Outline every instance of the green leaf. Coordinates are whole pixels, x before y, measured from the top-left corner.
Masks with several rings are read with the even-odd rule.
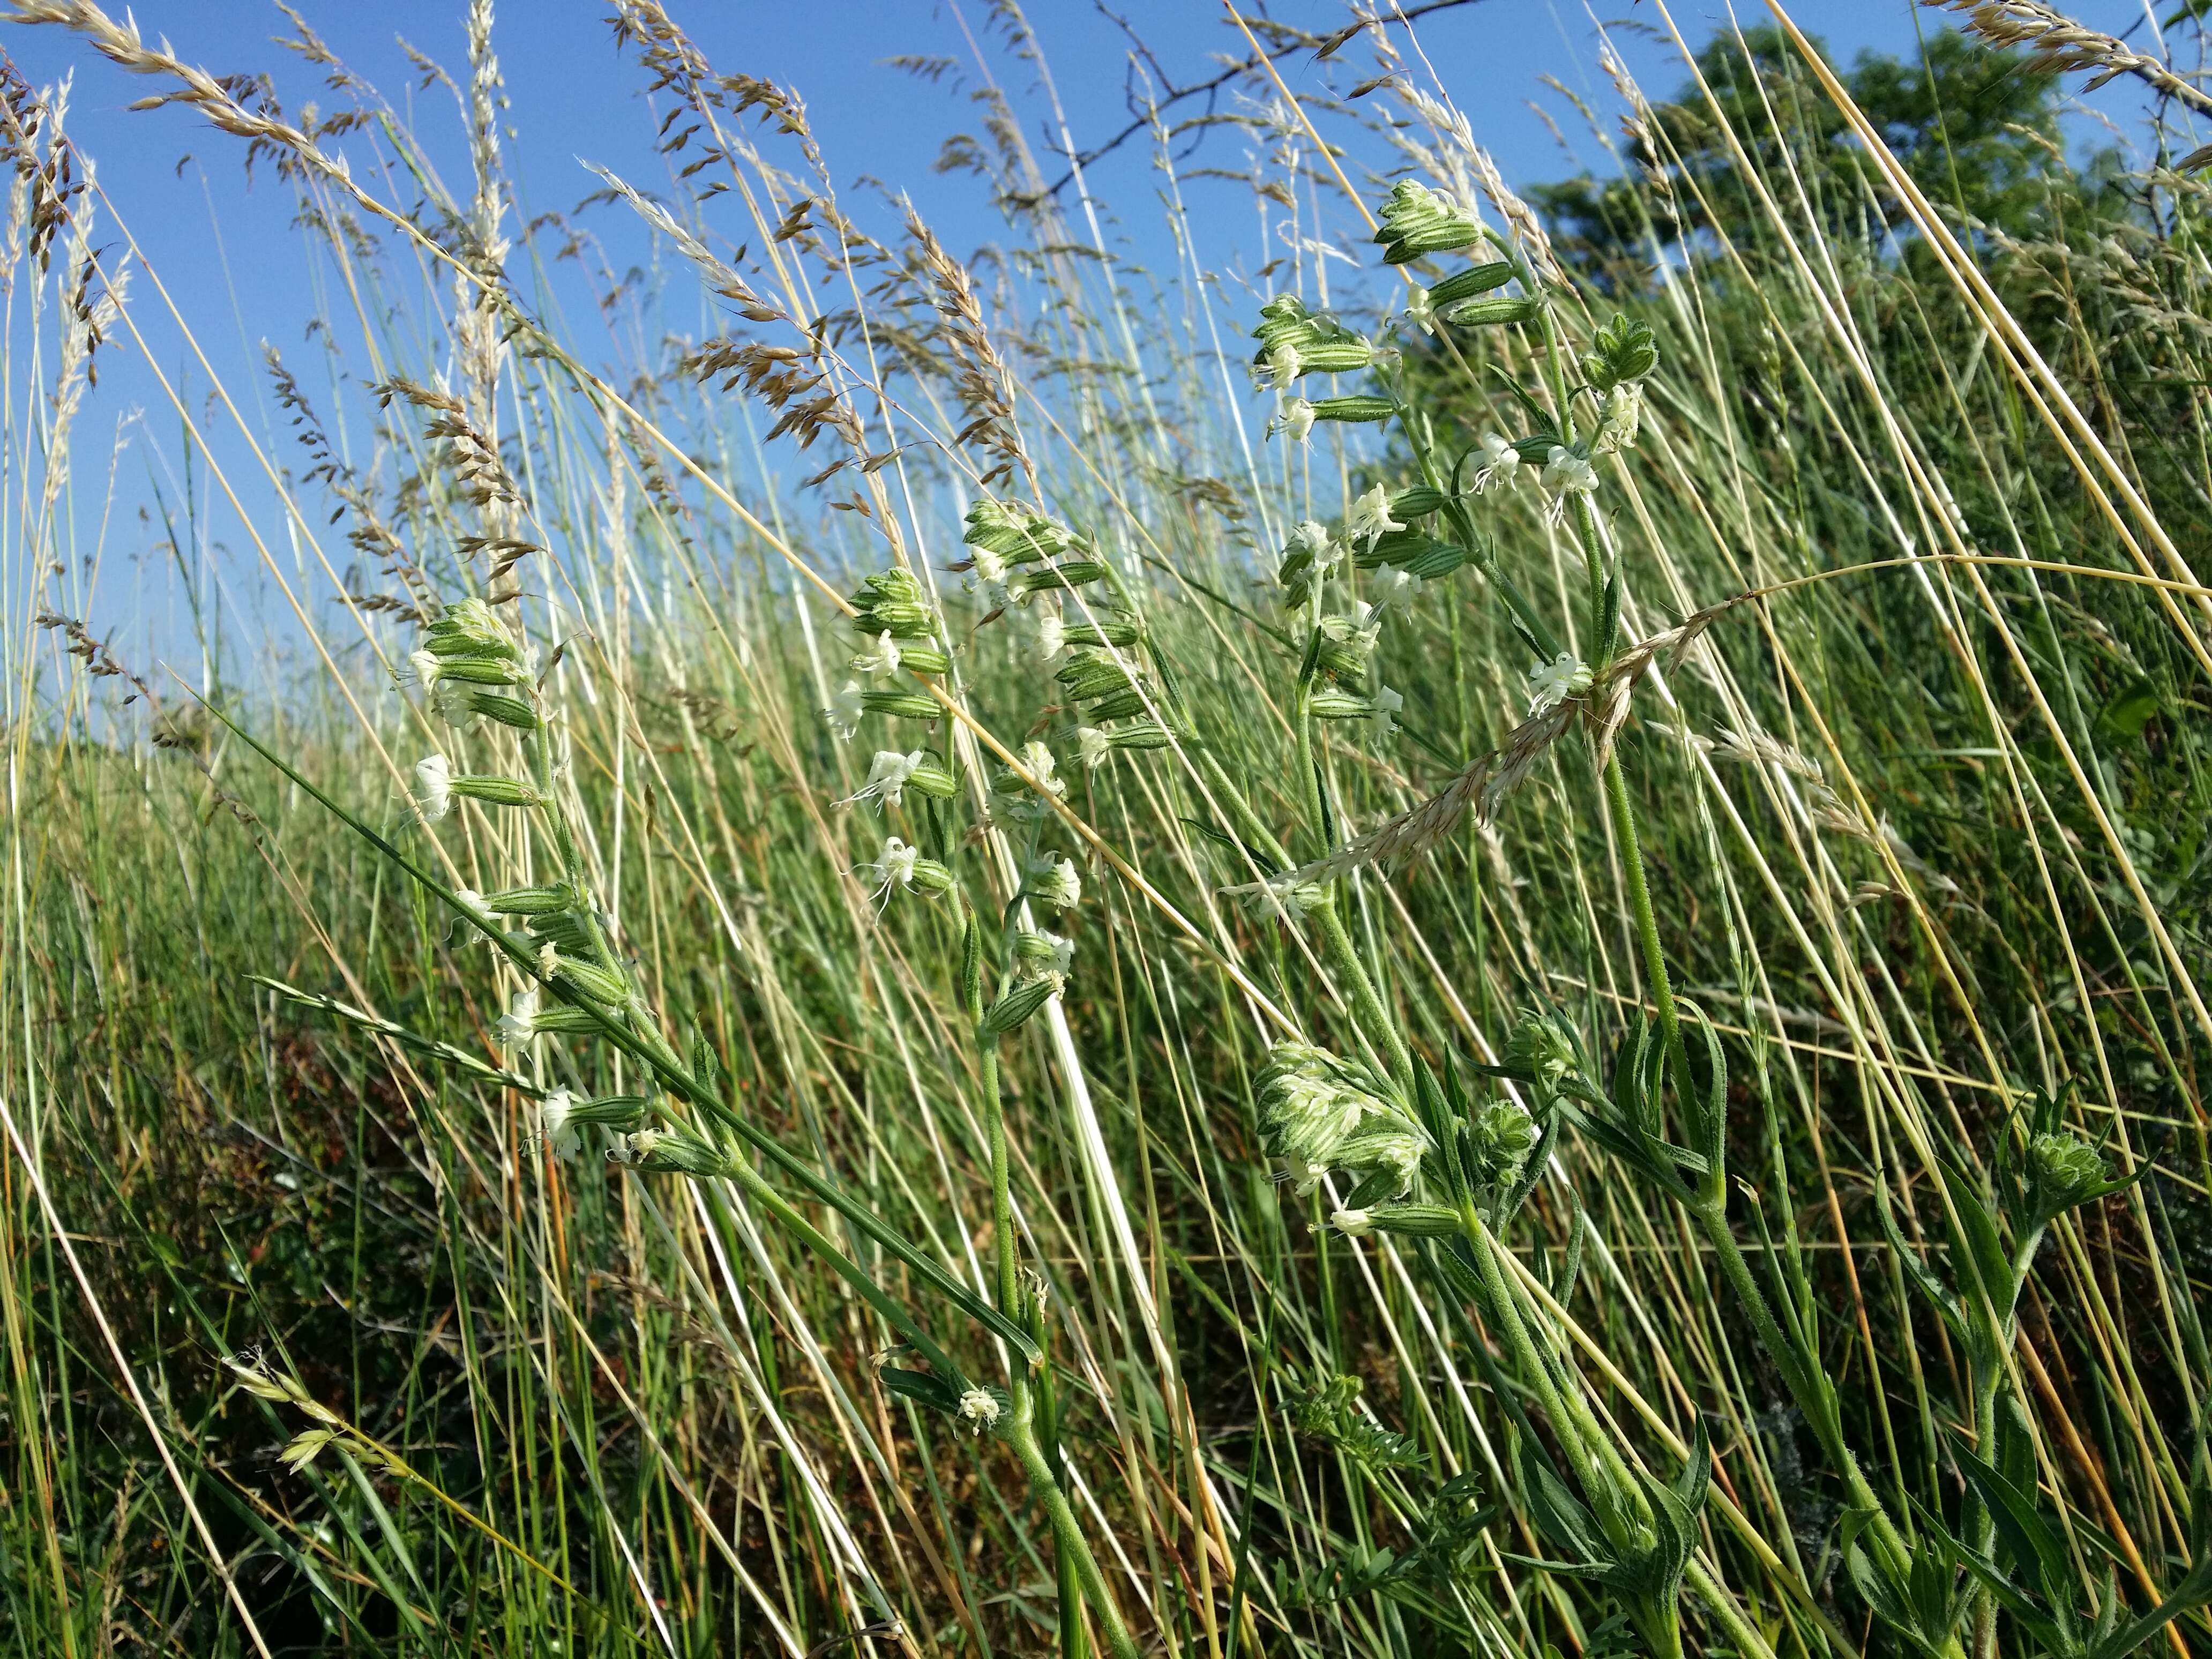
[[[2156,685],[2146,678],[2121,691],[2107,702],[2098,716],[2098,723],[2111,733],[2124,738],[2138,738],[2149,720],[2162,711],[2162,702]]]

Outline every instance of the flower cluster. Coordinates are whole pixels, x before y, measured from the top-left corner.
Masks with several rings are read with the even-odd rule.
[[[1360,1176],[1353,1197],[1355,1204],[1371,1189],[1402,1195],[1411,1190],[1429,1147],[1428,1139],[1409,1114],[1393,1101],[1389,1086],[1364,1067],[1310,1044],[1276,1043],[1255,1085],[1261,1134],[1268,1155],[1280,1163],[1301,1192],[1310,1191],[1323,1174],[1336,1170]]]
[[[422,646],[410,655],[410,665],[415,679],[428,696],[433,711],[447,726],[463,729],[481,717],[525,732],[535,732],[541,722],[532,699],[536,672],[534,649],[516,639],[485,601],[471,597],[455,605],[425,627]]]

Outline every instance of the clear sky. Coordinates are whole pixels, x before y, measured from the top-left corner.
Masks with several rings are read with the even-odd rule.
[[[1040,152],[1061,143],[1043,82],[987,30],[983,0],[672,0],[672,10],[716,64],[789,85],[804,97],[849,211],[882,213],[866,180],[910,193],[950,248],[962,254],[1004,234],[980,180],[932,169],[945,137],[974,125],[978,56],[1013,101]],[[75,74],[68,127],[220,373],[257,422],[270,421],[259,342],[296,353],[319,305],[287,189],[266,173],[247,183],[239,146],[183,107],[132,113],[125,106],[161,87],[118,71],[62,30],[0,26],[0,43],[35,85]],[[1421,21],[1421,46],[1510,181],[1524,183],[1611,166],[1589,125],[1547,76],[1613,121],[1619,101],[1597,69],[1593,15],[1607,17],[1648,94],[1671,96],[1683,80],[1651,0],[1601,0],[1595,15],[1569,0],[1480,0]],[[599,185],[580,163],[599,162],[650,188],[668,179],[651,146],[658,117],[634,58],[615,50],[605,0],[501,0],[495,39],[509,99],[507,155],[526,215],[572,206]],[[115,473],[117,501],[92,622],[173,661],[182,650],[176,562],[135,517],[158,483],[174,503],[187,493],[176,416],[127,337],[102,355],[99,387],[80,420],[80,477],[135,408],[145,412]],[[410,65],[400,38],[465,78],[464,0],[299,0],[299,11],[349,66],[412,116],[460,195],[468,167],[453,94]],[[268,71],[288,111],[321,96],[320,71],[273,43],[289,31],[281,13],[257,0],[140,0],[140,27],[213,72]],[[1076,146],[1093,145],[1126,123],[1130,39],[1092,0],[1030,0],[1030,13]],[[1163,72],[1183,83],[1209,76],[1244,40],[1212,0],[1118,0]],[[1868,48],[1911,55],[1917,34],[1945,21],[1903,0],[1801,0],[1793,15],[1844,60]],[[1119,211],[1108,230],[1127,258],[1166,261],[1149,150],[1139,141],[1092,171],[1093,193]],[[270,615],[264,577],[232,518],[216,507],[202,516],[198,550],[236,612],[235,642]],[[155,356],[205,398],[208,386],[141,274],[133,302]],[[2142,0],[2081,0],[2071,9],[2089,23],[2149,40]],[[1222,246],[1249,242],[1249,193],[1222,185],[1197,211],[1223,216]],[[1674,19],[1694,45],[1729,21],[1720,0],[1677,0]],[[1271,15],[1317,28],[1344,15],[1331,0],[1271,0]],[[643,258],[644,243],[616,209],[591,222],[627,258]],[[1244,140],[1221,130],[1190,165],[1239,167]],[[933,82],[890,64],[895,57],[956,58],[958,65]],[[1301,53],[1283,64],[1294,88],[1323,73]],[[2124,87],[2101,101],[2124,121],[2134,112]]]

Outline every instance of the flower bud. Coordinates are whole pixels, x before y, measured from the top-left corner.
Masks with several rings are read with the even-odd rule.
[[[1546,304],[1540,298],[1499,296],[1463,302],[1446,315],[1445,321],[1456,327],[1490,326],[1532,322],[1542,315]]]
[[[1378,1231],[1407,1237],[1438,1238],[1459,1236],[1464,1224],[1458,1212],[1446,1206],[1399,1202],[1356,1210],[1340,1210],[1332,1218],[1332,1223],[1348,1236],[1358,1237]],[[1346,1218],[1357,1218],[1357,1226],[1343,1224]]]
[[[861,692],[860,703],[863,711],[899,718],[933,722],[942,717],[944,710],[935,700],[921,692],[872,690]]]
[[[608,1007],[620,1007],[627,1002],[632,991],[626,975],[606,966],[563,956],[556,963],[554,976],[590,1001]]]
[[[1657,350],[1656,338],[1649,325],[1617,313],[1612,321],[1599,330],[1592,341],[1593,349],[1581,360],[1584,378],[1601,393],[1611,392],[1615,386],[1644,379],[1656,367]]]
[[[1068,591],[1103,579],[1109,574],[1104,565],[1094,560],[1077,559],[1050,566],[1043,566],[1021,572],[1009,580],[1009,590],[1018,597],[1028,597],[1042,592]]]
[[[1429,301],[1432,307],[1440,308],[1486,295],[1504,285],[1516,275],[1516,267],[1510,261],[1502,260],[1473,265],[1438,282],[1427,289]]]
[[[423,629],[424,649],[441,659],[469,656],[495,656],[519,659],[525,651],[490,606],[482,599],[471,596],[449,607]]]
[[[647,1171],[679,1173],[697,1177],[713,1177],[728,1173],[728,1157],[714,1146],[684,1132],[647,1128],[623,1136],[609,1155],[613,1160]]]
[[[1062,630],[1063,645],[1097,647],[1112,647],[1124,649],[1137,644],[1140,632],[1134,622],[1115,617],[1104,617],[1092,623],[1065,625]]]
[[[544,798],[530,785],[520,780],[495,775],[449,775],[447,781],[451,795],[479,800],[484,804],[514,807],[535,807],[544,804]]]
[[[1540,1133],[1534,1118],[1525,1108],[1510,1099],[1497,1099],[1478,1109],[1468,1121],[1465,1142],[1470,1176],[1486,1189],[1496,1191],[1510,1189],[1519,1181]]]
[[[1522,1014],[1508,1042],[1505,1057],[1509,1068],[1532,1081],[1547,1095],[1571,1073],[1582,1069],[1580,1048],[1571,1029],[1556,1014],[1532,1012]]]
[[[559,915],[574,907],[578,901],[577,894],[564,886],[543,885],[508,890],[489,896],[482,901],[484,909],[497,915],[529,917]]]
[[[1049,978],[1037,978],[1018,986],[990,1007],[985,1014],[983,1024],[987,1030],[1002,1034],[1018,1028],[1054,997],[1061,994],[1061,983]]]
[[[2027,1157],[2030,1179],[2042,1207],[2054,1214],[2082,1203],[2108,1180],[2106,1167],[2096,1149],[2075,1134],[2063,1131],[2035,1134],[2030,1140]]]
[[[1398,412],[1398,404],[1391,398],[1371,394],[1329,398],[1311,401],[1307,406],[1313,420],[1351,422],[1376,422],[1389,420]]]
[[[1056,985],[1064,984],[1072,967],[1073,943],[1048,932],[1025,929],[1015,934],[1012,951],[1024,980],[1044,980]]]
[[[1478,221],[1461,214],[1449,195],[1431,190],[1418,181],[1408,179],[1395,184],[1382,205],[1379,225],[1371,240],[1383,247],[1386,264],[1399,264],[1428,255],[1449,252],[1479,242],[1488,234]]]

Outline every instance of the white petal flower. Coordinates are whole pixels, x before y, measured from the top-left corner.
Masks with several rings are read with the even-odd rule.
[[[895,751],[876,751],[866,784],[852,796],[838,803],[842,806],[868,800],[882,805],[898,806],[902,801],[903,789],[909,779],[925,763],[925,751],[919,750],[902,755]]]
[[[1564,515],[1569,496],[1575,495],[1589,495],[1595,491],[1599,480],[1589,460],[1562,446],[1554,446],[1549,451],[1542,480],[1544,488],[1554,493],[1547,514],[1555,523]]]
[[[1494,429],[1489,429],[1482,434],[1480,443],[1486,460],[1473,479],[1473,487],[1478,494],[1497,488],[1509,486],[1517,479],[1522,461],[1517,450],[1504,435]]]
[[[972,562],[973,575],[986,588],[1004,584],[1008,567],[1002,554],[978,544],[974,550]]]
[[[1366,1236],[1374,1231],[1374,1222],[1370,1211],[1364,1209],[1340,1209],[1333,1212],[1329,1218],[1329,1225],[1348,1237],[1355,1237]]]
[[[1538,665],[1529,672],[1531,715],[1542,714],[1567,699],[1582,696],[1589,690],[1592,684],[1592,673],[1571,653],[1561,652],[1552,662]]]
[[[1108,758],[1111,749],[1110,738],[1107,732],[1097,727],[1083,726],[1077,732],[1081,762],[1088,770],[1094,770]]]
[[[1373,700],[1375,732],[1378,742],[1386,744],[1391,741],[1397,728],[1395,717],[1403,708],[1402,695],[1385,685],[1378,690]]]
[[[534,1033],[534,1021],[539,1004],[539,994],[534,988],[515,993],[510,1000],[507,1011],[494,1023],[494,1036],[498,1045],[504,1049],[514,1049],[528,1042]]]
[[[1071,860],[1045,856],[1039,862],[1029,884],[1030,893],[1041,902],[1062,911],[1074,908],[1080,902],[1081,884],[1079,871]]]
[[[1064,797],[1066,792],[1066,781],[1056,776],[1056,763],[1048,746],[1041,740],[1033,739],[1024,744],[1020,753],[1020,763],[1041,790],[1056,798]]]
[[[494,925],[492,917],[484,906],[482,894],[465,887],[455,890],[453,896],[465,914],[453,921],[448,935],[449,944],[464,945],[486,935]]]
[[[1292,534],[1292,550],[1302,550],[1308,554],[1316,572],[1324,572],[1334,567],[1341,556],[1342,550],[1328,526],[1312,520],[1305,520],[1297,526]]]
[[[1603,453],[1634,447],[1639,427],[1643,387],[1635,383],[1626,383],[1614,386],[1607,395],[1602,408],[1595,447]]]
[[[1316,882],[1293,883],[1286,874],[1264,881],[1223,890],[1237,899],[1248,914],[1261,919],[1295,921],[1326,902],[1326,888]]]
[[[856,680],[848,680],[823,714],[840,741],[849,741],[856,732],[864,711],[861,690]]]
[[[476,717],[474,688],[465,683],[441,678],[430,690],[430,701],[433,711],[446,726],[457,729],[465,728]]]
[[[1389,510],[1390,501],[1388,488],[1379,483],[1356,499],[1346,518],[1345,538],[1347,543],[1364,543],[1370,548],[1383,534],[1403,531],[1407,526],[1391,517]]]
[[[1414,287],[1408,295],[1405,313],[1409,321],[1429,335],[1436,333],[1436,313],[1428,289],[1422,287]]]
[[[539,1127],[545,1144],[556,1158],[565,1160],[573,1159],[578,1149],[580,1139],[578,1128],[568,1121],[574,1103],[574,1096],[565,1088],[556,1088],[549,1091],[538,1103]]]
[[[959,1421],[969,1427],[971,1433],[978,1435],[995,1425],[1002,1410],[994,1397],[981,1387],[969,1387],[960,1397],[956,1407],[956,1415]]]
[[[1424,584],[1422,579],[1401,569],[1380,571],[1376,610],[1379,611],[1393,603],[1409,600],[1420,591]]]
[[[900,665],[902,652],[888,631],[878,635],[872,647],[853,657],[850,666],[856,675],[881,676],[895,672]]]
[[[1066,623],[1059,614],[1048,612],[1040,617],[1037,655],[1041,661],[1051,661],[1066,648]]]
[[[451,767],[447,757],[436,752],[420,759],[414,769],[413,799],[418,821],[426,824],[437,822],[446,816],[451,808]]]
[[[1288,397],[1281,401],[1276,416],[1269,422],[1269,436],[1277,431],[1284,432],[1292,441],[1304,442],[1308,440],[1316,420],[1316,414],[1312,404],[1303,397]]]
[[[907,844],[895,836],[887,837],[877,860],[854,867],[854,873],[861,877],[871,884],[872,896],[886,903],[893,889],[911,885],[921,855],[918,848]]]

